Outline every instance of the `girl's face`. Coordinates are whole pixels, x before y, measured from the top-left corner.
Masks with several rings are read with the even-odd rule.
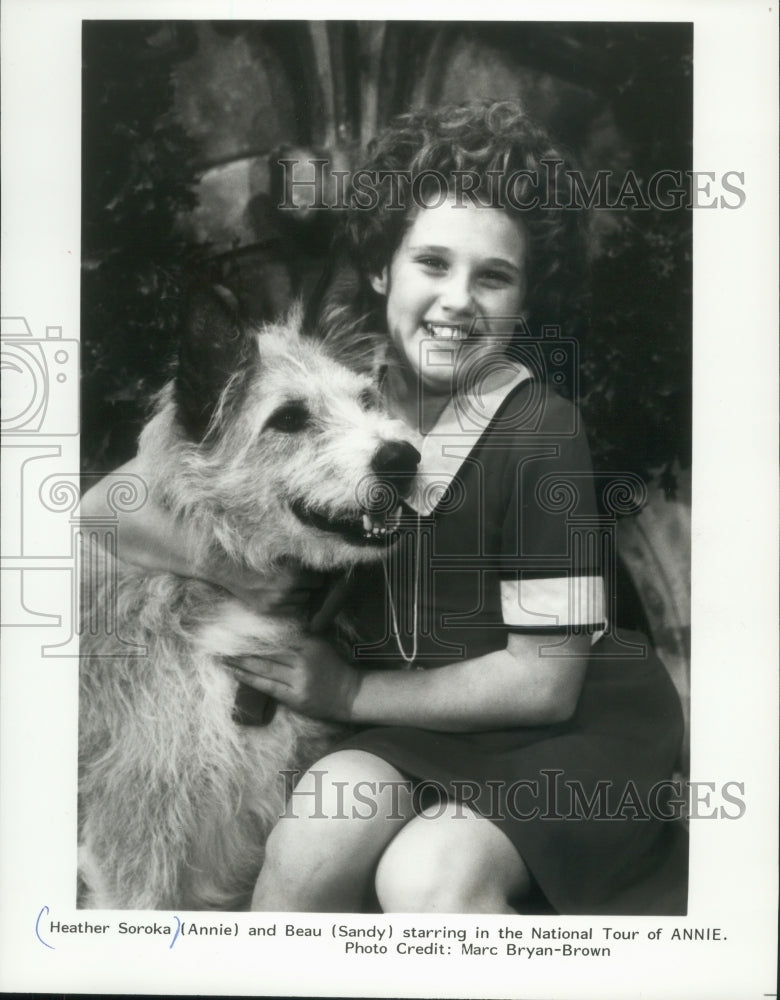
[[[499,354],[523,314],[527,238],[523,227],[499,209],[457,204],[450,200],[438,207],[420,208],[388,266],[372,280],[373,289],[386,297],[386,317],[390,337],[407,375],[413,375],[430,392],[451,394],[457,380],[484,356]]]

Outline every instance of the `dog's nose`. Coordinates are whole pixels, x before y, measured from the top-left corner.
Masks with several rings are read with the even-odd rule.
[[[405,441],[394,440],[384,442],[377,450],[372,460],[372,471],[379,477],[388,481],[402,497],[407,497],[411,491],[413,480],[422,455],[409,443]]]

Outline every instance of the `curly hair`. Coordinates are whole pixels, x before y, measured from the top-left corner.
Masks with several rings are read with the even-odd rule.
[[[570,207],[568,183],[569,158],[540,125],[529,118],[515,101],[482,101],[462,105],[420,109],[397,117],[369,146],[369,161],[353,177],[353,189],[339,244],[358,276],[352,283],[341,281],[340,289],[351,288],[352,303],[326,301],[323,306],[333,319],[333,310],[359,312],[382,324],[380,306],[367,281],[388,265],[422,201],[433,196],[459,195],[502,210],[521,221],[528,239],[526,314],[532,327],[555,323],[570,332],[579,333],[586,258],[583,212]]]

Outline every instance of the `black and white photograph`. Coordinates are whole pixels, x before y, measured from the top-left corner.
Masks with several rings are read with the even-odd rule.
[[[135,409],[166,372],[166,350],[178,351],[168,383],[125,471],[142,481],[147,501],[119,519],[114,573],[93,554],[83,616],[101,624],[113,599],[116,628],[82,628],[80,707],[82,899],[95,908],[198,908],[365,912],[686,913],[687,836],[682,816],[684,713],[688,701],[690,436],[692,31],[690,24],[612,25],[141,21],[84,23],[82,192],[82,462],[111,467],[138,420]],[[623,543],[633,558],[662,566],[653,586],[620,562]],[[112,514],[98,485],[81,506],[86,523]],[[581,410],[593,411],[600,464],[594,470]],[[645,603],[652,607],[669,669],[651,646]],[[641,524],[618,544],[619,514]],[[638,513],[651,496],[655,532]]]
[[[4,133],[33,126],[50,158],[21,166],[4,141],[4,173],[21,195],[4,199],[3,360],[3,759],[2,954],[13,958],[2,987],[100,992],[390,996],[694,996],[773,995],[776,972],[777,812],[776,486],[769,478],[777,383],[771,377],[776,301],[776,96],[749,106],[776,68],[776,39],[750,62],[745,45],[776,28],[777,13],[750,3],[740,29],[736,4],[594,6],[587,19],[539,5],[421,18],[404,6],[386,20],[334,9],[312,19],[255,4],[64,3],[47,24],[11,3],[11,37],[42,44],[67,88],[28,87],[4,30]],[[729,30],[735,30],[730,83],[719,58]]]

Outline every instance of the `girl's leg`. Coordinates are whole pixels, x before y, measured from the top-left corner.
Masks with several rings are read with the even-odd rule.
[[[382,856],[376,875],[376,892],[383,912],[500,913],[515,913],[508,900],[525,897],[531,888],[531,877],[523,861],[506,835],[493,823],[466,807],[453,802],[426,809],[399,831]]]
[[[286,815],[277,823],[268,840],[265,860],[252,900],[252,910],[314,912],[361,912],[370,898],[376,865],[386,846],[413,815],[411,793],[408,781],[390,765],[374,755],[361,751],[346,750],[327,755],[302,776],[292,795]]]

